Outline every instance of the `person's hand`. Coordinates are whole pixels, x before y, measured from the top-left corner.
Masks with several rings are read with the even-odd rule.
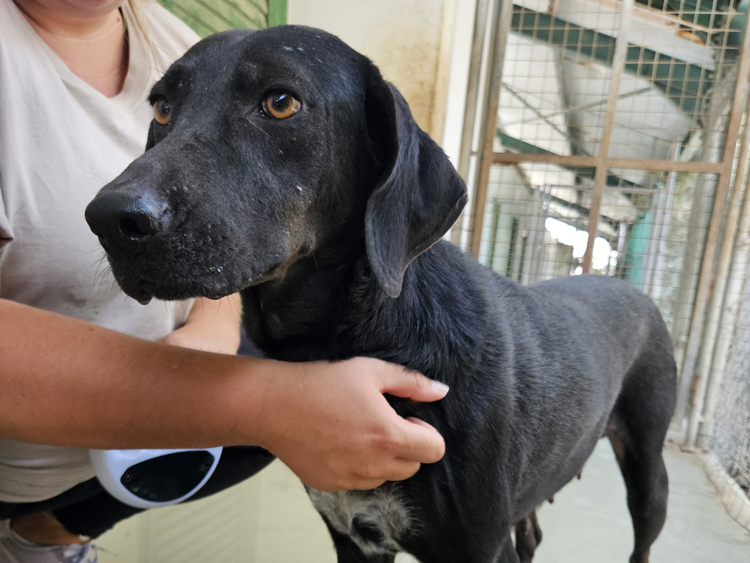
[[[236,354],[239,347],[239,335],[236,339],[231,335],[209,323],[195,322],[193,323],[187,323],[161,339],[160,342],[176,346],[209,352],[225,354]]]
[[[403,480],[415,474],[422,463],[435,463],[443,457],[445,450],[444,440],[432,426],[420,420],[401,418],[386,401],[383,393],[423,402],[438,401],[448,393],[448,387],[399,366],[368,358],[356,358],[335,363],[314,362],[285,365],[292,373],[279,372],[269,384],[264,400],[261,421],[262,446],[280,458],[308,486],[324,491],[372,489],[387,481]]]
[[[190,313],[184,325],[161,339],[160,342],[172,345],[204,351],[225,354],[236,354],[240,343],[240,315],[241,307],[239,296],[235,294],[216,301],[200,298],[195,300]]]

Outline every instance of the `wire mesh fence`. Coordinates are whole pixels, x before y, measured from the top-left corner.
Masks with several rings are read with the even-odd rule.
[[[748,245],[739,245],[744,167],[736,182],[734,172],[747,156],[747,134],[741,131],[750,58],[745,29],[744,5],[718,0],[488,0],[479,4],[475,41],[484,41],[483,55],[471,63],[485,73],[474,73],[477,98],[468,102],[467,119],[474,117],[473,127],[465,128],[460,169],[469,186],[472,201],[450,236],[493,270],[524,285],[555,277],[588,273],[625,279],[650,296],[659,307],[672,334],[681,380],[675,427],[684,431],[686,444],[702,443],[715,450],[727,469],[744,486],[750,485],[750,323],[750,288],[741,289],[748,272],[728,269],[733,264],[747,264]]]
[[[746,493],[750,495],[750,284],[746,283],[739,301],[740,306],[737,323],[731,335],[725,336],[731,340],[730,353],[723,376],[723,381],[716,398],[715,416],[708,442],[709,448],[717,457],[730,475],[736,480]],[[743,273],[746,278],[750,277],[750,269]]]

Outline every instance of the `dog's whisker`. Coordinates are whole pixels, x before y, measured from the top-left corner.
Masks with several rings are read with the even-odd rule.
[[[248,119],[247,122],[267,136],[271,137],[270,136],[270,134],[268,133],[250,119]]]

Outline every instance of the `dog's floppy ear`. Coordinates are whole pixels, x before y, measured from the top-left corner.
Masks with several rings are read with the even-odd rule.
[[[368,75],[366,98],[368,129],[376,153],[384,164],[384,174],[368,199],[365,220],[366,247],[369,263],[379,284],[390,297],[397,298],[401,293],[404,274],[410,262],[440,239],[454,223],[467,201],[467,193],[464,183],[442,150],[414,121],[407,103],[395,87],[384,81],[377,69],[371,64]]]

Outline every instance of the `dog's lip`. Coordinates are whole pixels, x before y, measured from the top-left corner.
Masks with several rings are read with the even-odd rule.
[[[177,301],[203,297],[214,300],[219,300],[238,291],[227,285],[209,285],[196,280],[188,280],[176,285],[169,285],[141,276],[135,278],[128,278],[117,281],[125,294],[143,305],[148,305],[153,298],[168,301]]]
[[[243,290],[269,281],[278,277],[284,270],[285,263],[277,264],[260,274],[240,277],[232,275],[227,276],[227,269],[223,268],[222,280],[218,280],[215,273],[181,279],[179,283],[173,284],[164,283],[164,279],[158,279],[149,274],[148,268],[145,272],[137,271],[133,263],[124,264],[120,263],[114,264],[111,261],[113,273],[118,284],[126,295],[144,305],[148,304],[152,298],[167,301],[177,301],[198,298],[205,298],[213,300],[218,300]]]

